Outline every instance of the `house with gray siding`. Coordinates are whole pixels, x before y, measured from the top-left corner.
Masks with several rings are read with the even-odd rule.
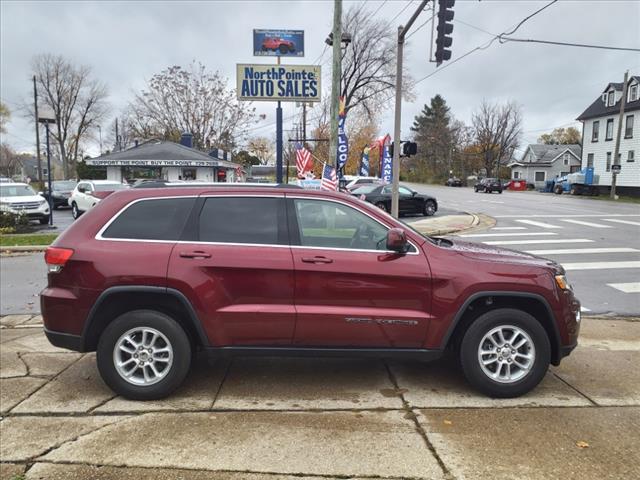
[[[521,159],[507,165],[511,167],[512,175],[512,179],[525,181],[529,184],[533,184],[537,188],[543,188],[546,181],[580,170],[581,166],[581,146],[577,144],[563,145],[530,144],[526,149]]]

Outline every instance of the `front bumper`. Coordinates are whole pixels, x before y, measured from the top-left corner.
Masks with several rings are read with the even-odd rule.
[[[34,219],[49,218],[49,209],[48,204],[44,204],[46,205],[37,209],[17,209],[6,206],[3,206],[0,210],[1,211],[13,214],[18,215],[22,214],[26,216],[30,219]]]

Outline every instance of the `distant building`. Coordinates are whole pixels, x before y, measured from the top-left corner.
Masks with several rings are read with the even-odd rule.
[[[22,159],[21,173],[20,171],[21,180],[25,181],[29,178],[32,182],[38,180],[38,165],[37,158],[33,157]],[[63,180],[63,167],[61,162],[52,157],[51,160],[52,176],[52,180]],[[46,155],[41,159],[42,169],[42,177],[45,182],[48,176],[47,163]]]
[[[577,119],[583,123],[583,136],[582,167],[594,167],[594,173],[599,178],[598,185],[611,187],[611,168],[615,147],[623,85],[619,83],[609,83],[598,97]],[[617,177],[616,184],[621,193],[640,192],[640,160],[635,159],[640,153],[640,129],[638,125],[640,118],[640,76],[632,76],[628,82],[626,103],[624,112],[620,146],[619,151],[619,162],[621,170]]]
[[[157,140],[151,140],[125,150],[107,154],[91,159],[86,160],[87,165],[102,167],[106,167],[108,180],[120,181],[141,178],[154,178],[172,181],[181,180],[195,180],[205,182],[233,182],[241,180],[242,172],[241,166],[230,161],[231,153],[218,149],[214,149],[208,154],[192,148],[192,135],[187,133],[182,135],[180,144],[174,142]]]
[[[581,166],[581,146],[577,144],[563,145],[530,144],[521,159],[508,165],[512,171],[512,179],[523,180],[530,184],[534,184],[536,188],[540,188],[544,187],[546,181],[580,170]]]

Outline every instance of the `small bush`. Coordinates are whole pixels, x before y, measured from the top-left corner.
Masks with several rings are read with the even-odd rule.
[[[24,232],[29,230],[30,223],[28,218],[24,213],[16,214],[10,212],[0,211],[0,229],[3,229],[1,233],[19,233]],[[8,229],[10,231],[4,231],[4,229]]]

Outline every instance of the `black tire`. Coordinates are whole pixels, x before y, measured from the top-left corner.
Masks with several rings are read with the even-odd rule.
[[[189,371],[192,354],[191,344],[185,332],[179,324],[172,318],[160,312],[149,310],[135,310],[123,314],[109,324],[100,337],[97,350],[97,366],[103,380],[115,393],[132,400],[154,400],[164,398],[173,392],[183,381]],[[173,353],[173,360],[164,376],[156,383],[148,385],[136,385],[124,379],[117,370],[114,364],[114,350],[121,336],[130,330],[137,327],[147,327],[155,329],[167,338]]]
[[[473,387],[491,397],[502,398],[510,398],[522,395],[536,387],[545,375],[549,367],[551,350],[548,336],[543,326],[532,316],[521,310],[505,308],[490,311],[478,317],[469,327],[465,333],[460,346],[460,361],[466,378]],[[478,355],[480,344],[485,335],[493,329],[500,326],[512,326],[517,327],[526,333],[530,338],[535,350],[535,356],[530,369],[523,377],[510,383],[501,383],[491,378],[482,369]]]
[[[436,213],[437,209],[435,202],[431,200],[427,200],[424,205],[423,215],[428,216],[432,216]]]
[[[49,220],[49,218],[40,218],[39,221],[40,225],[44,225],[48,224]]]
[[[289,47],[285,45],[280,45],[279,48],[279,50],[281,54],[285,54],[289,52]]]
[[[388,213],[389,213],[389,209],[387,207],[384,202],[379,202],[375,203],[375,206]]]
[[[77,205],[76,202],[72,202],[72,209],[71,213],[74,220],[78,218],[81,214],[80,210],[79,210]]]
[[[501,194],[503,193],[503,190],[498,190],[498,193]]]

